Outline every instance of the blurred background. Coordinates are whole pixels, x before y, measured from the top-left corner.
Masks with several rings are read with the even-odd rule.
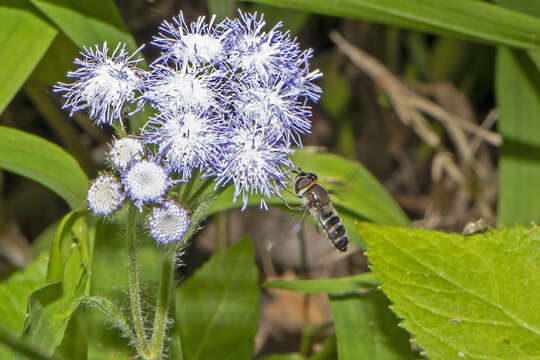
[[[496,69],[497,48],[489,44],[369,22],[319,15],[303,11],[222,0],[115,0],[120,14],[138,44],[147,44],[143,51],[146,60],[157,58],[157,50],[149,44],[160,23],[175,16],[182,10],[186,20],[216,12],[218,19],[234,14],[236,8],[264,13],[268,28],[280,21],[297,36],[302,47],[316,50],[312,65],[324,73],[322,80],[323,96],[313,110],[312,133],[302,138],[305,146],[319,148],[362,163],[390,193],[411,220],[413,226],[459,232],[470,221],[482,218],[493,226],[497,225],[499,150],[502,139],[496,129],[500,114],[496,99]],[[344,256],[336,253],[314,224],[308,223],[303,227],[303,243],[290,230],[299,219],[298,215],[275,208],[266,213],[254,207],[242,213],[237,208],[208,219],[185,258],[186,266],[178,271],[178,281],[183,281],[220,246],[230,245],[245,235],[250,235],[256,247],[261,280],[326,277],[360,273],[367,270],[367,263],[362,251],[354,248]],[[44,60],[0,116],[0,125],[14,127],[50,140],[73,154],[91,179],[104,167],[104,151],[113,133],[108,129],[97,129],[84,113],[78,113],[71,119],[61,109],[62,101],[43,80],[43,74],[63,80],[58,70],[48,72]],[[4,277],[27,263],[47,246],[55,225],[69,209],[63,200],[41,185],[12,173],[0,171],[0,276]],[[297,350],[302,341],[302,332],[306,324],[316,329],[312,350],[317,350],[317,337],[326,338],[332,322],[327,297],[265,289],[256,349],[258,355]],[[78,50],[61,33],[51,44],[62,51],[62,58],[51,58],[65,74]]]

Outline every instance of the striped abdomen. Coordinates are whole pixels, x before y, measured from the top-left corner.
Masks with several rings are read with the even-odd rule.
[[[344,252],[347,250],[348,244],[348,237],[345,228],[342,223],[340,218],[336,211],[330,203],[320,209],[322,210],[319,216],[319,221],[322,227],[325,231],[329,239],[337,250]]]

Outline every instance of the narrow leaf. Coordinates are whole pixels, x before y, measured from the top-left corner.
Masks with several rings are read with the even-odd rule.
[[[264,283],[264,287],[272,288],[276,288],[309,293],[340,293],[353,291],[362,288],[367,288],[379,286],[380,284],[379,280],[375,277],[373,273],[365,273],[347,277],[329,279],[305,280],[283,281],[272,281]]]
[[[329,295],[333,315],[337,341],[338,356],[340,360],[373,360],[390,360],[397,359],[402,360],[414,358],[409,341],[409,336],[407,332],[398,327],[396,318],[389,308],[390,303],[381,291],[374,290],[364,294],[353,293],[338,295]]]
[[[98,0],[88,1],[66,0],[30,0],[33,5],[41,11],[71,39],[77,46],[82,47],[83,45],[92,46],[108,41],[113,48],[119,42],[123,42],[127,43],[127,47],[132,50],[137,48],[134,40],[127,29],[113,0]]]
[[[35,8],[26,0],[3,0],[0,6],[0,19],[2,19],[2,32],[0,36],[0,84],[0,114],[2,112],[29,76],[47,50],[57,33],[57,29],[43,18]]]
[[[499,173],[499,190],[498,213],[499,219],[503,224],[511,225],[516,222],[524,224],[540,220],[540,204],[536,199],[536,189],[540,184],[540,123],[536,120],[540,114],[540,73],[537,66],[540,55],[540,51],[516,51],[501,47],[498,51],[496,70],[496,86],[497,104],[501,114],[498,128],[503,137],[503,144],[500,152]],[[503,5],[522,10],[528,9],[528,13],[540,16],[540,5],[534,2],[510,1],[499,1]]]
[[[540,48],[540,19],[503,8],[483,1],[457,0],[442,2],[438,0],[336,0],[332,1],[324,0],[255,0],[253,2],[334,16],[365,20],[417,30],[450,35],[457,35],[475,40],[524,48]]]
[[[217,253],[199,270],[178,289],[176,298],[177,322],[179,326],[184,359],[196,360],[201,359],[248,359],[253,355],[254,347],[254,337],[257,331],[259,308],[259,289],[257,283],[257,269],[254,263],[253,252],[253,247],[249,238],[245,238],[222,253]]]
[[[0,168],[22,175],[40,183],[53,191],[60,196],[73,208],[80,205],[85,196],[88,184],[88,179],[79,165],[72,156],[56,145],[36,136],[14,129],[0,126]]]
[[[382,289],[394,304],[392,309],[403,319],[403,324],[414,336],[414,340],[431,360],[444,359],[530,359],[540,357],[540,314],[537,310],[540,306],[540,231],[535,227],[531,229],[519,226],[468,236],[417,229],[410,229],[361,223],[357,229],[366,241],[369,259],[372,264],[372,270],[382,282]]]

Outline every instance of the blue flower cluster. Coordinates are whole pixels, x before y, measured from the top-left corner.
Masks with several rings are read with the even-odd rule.
[[[123,46],[116,49],[112,56],[107,56],[107,47],[85,50],[76,62],[81,68],[67,75],[77,80],[71,84],[60,84],[54,89],[63,93],[72,112],[87,108],[97,124],[111,124],[116,120],[121,120],[121,107],[127,102],[136,103],[136,112],[148,106],[154,109],[154,114],[140,132],[139,140],[155,150],[159,165],[186,181],[196,168],[203,176],[215,177],[216,188],[234,184],[234,201],[241,196],[245,209],[249,195],[261,194],[261,208],[266,208],[264,198],[273,195],[281,197],[280,192],[287,184],[288,172],[294,166],[288,156],[293,153],[292,144],[301,147],[300,136],[310,132],[311,102],[317,102],[322,90],[313,82],[323,75],[309,66],[314,51],[301,49],[296,39],[279,24],[266,31],[263,15],[239,12],[239,17],[216,23],[214,16],[207,22],[205,17],[199,17],[195,22],[188,23],[181,12],[178,17],[163,22],[152,42],[162,53],[146,72],[137,68],[138,61],[127,55]],[[144,196],[134,197],[137,190],[130,187],[127,174],[122,182],[127,194],[139,205],[145,201]]]

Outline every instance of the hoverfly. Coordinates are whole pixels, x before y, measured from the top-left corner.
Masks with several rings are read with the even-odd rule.
[[[349,243],[347,233],[337,212],[333,206],[329,192],[321,185],[317,182],[318,178],[314,173],[305,172],[300,169],[292,171],[297,174],[294,180],[294,190],[297,197],[302,199],[304,204],[303,207],[304,211],[303,220],[308,212],[312,214],[324,230],[328,238],[335,248],[342,252],[346,251]]]

